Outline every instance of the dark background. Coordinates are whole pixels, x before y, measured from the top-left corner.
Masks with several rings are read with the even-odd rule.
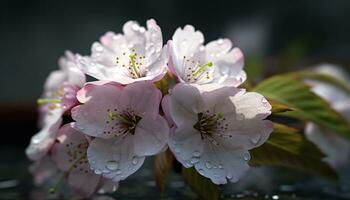
[[[349,67],[350,31],[350,1],[345,0],[333,1],[326,0],[310,1],[254,1],[250,0],[240,1],[183,1],[179,0],[169,1],[165,0],[157,1],[108,1],[104,0],[94,1],[69,1],[63,0],[53,1],[1,0],[0,5],[0,90],[0,121],[2,129],[1,133],[7,139],[1,139],[1,144],[14,145],[24,148],[28,144],[30,136],[36,132],[36,116],[35,99],[40,96],[45,79],[49,72],[57,68],[57,59],[67,49],[84,54],[90,54],[90,45],[108,30],[120,32],[123,23],[131,19],[136,20],[144,25],[146,19],[155,18],[162,29],[164,41],[170,38],[177,27],[191,24],[204,33],[207,41],[222,37],[227,37],[232,39],[235,45],[242,49],[246,58],[246,69],[251,79],[262,79],[262,74],[267,75],[306,67],[325,62],[329,62],[338,64],[345,68]]]

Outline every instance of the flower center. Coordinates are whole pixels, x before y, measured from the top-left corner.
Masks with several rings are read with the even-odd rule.
[[[124,111],[118,113],[116,108],[113,112],[109,109],[107,109],[108,121],[106,121],[107,124],[111,124],[111,130],[109,131],[104,131],[104,134],[114,134],[117,136],[124,136],[128,134],[134,135],[135,133],[136,127],[138,123],[142,118],[140,116],[136,115],[135,115],[133,111],[129,109],[127,109]]]
[[[128,57],[126,52],[123,52],[121,57],[117,56],[116,59],[116,64],[124,69],[125,69],[127,75],[134,79],[140,78],[145,76],[146,68],[144,65],[145,61],[146,63],[146,59],[145,55],[143,55],[137,54],[135,49],[132,49],[130,55],[129,53]]]
[[[208,139],[214,144],[219,145],[219,143],[215,140],[214,136],[224,137],[225,136],[224,132],[228,129],[228,123],[226,123],[226,119],[223,114],[224,113],[218,112],[220,113],[208,114],[211,112],[207,111],[204,113],[198,113],[198,119],[197,123],[193,125],[194,129],[198,130],[201,135],[202,140],[207,139]],[[228,135],[228,137],[232,137],[232,135]]]
[[[200,64],[200,61],[195,61],[188,58],[187,59],[185,55],[183,58],[183,66],[185,70],[184,73],[185,77],[182,78],[188,82],[195,82],[200,78],[205,76],[206,79],[210,79],[210,74],[208,70],[206,70],[210,68],[213,66],[213,62],[210,61],[204,64]]]

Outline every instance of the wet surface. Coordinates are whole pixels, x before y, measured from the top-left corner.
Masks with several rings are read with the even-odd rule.
[[[236,184],[229,184],[221,187],[221,199],[227,200],[232,199],[252,200],[257,199],[270,199],[274,200],[283,199],[303,200],[330,199],[341,200],[346,199],[350,199],[350,180],[348,170],[344,170],[343,176],[338,183],[330,182],[323,179],[308,176],[289,170],[277,168],[260,167],[249,171],[245,179]],[[63,197],[49,194],[47,188],[38,188],[33,185],[31,176],[28,171],[28,167],[30,163],[25,157],[22,147],[6,146],[0,148],[1,161],[0,168],[0,199],[55,199]],[[154,180],[153,167],[153,159],[149,158],[145,163],[141,169],[131,176],[125,181],[120,183],[119,189],[112,196],[119,200],[125,200],[142,199],[146,200],[151,199],[175,200],[180,199],[197,199],[196,195],[188,188],[179,174],[174,172],[170,176],[166,191],[162,194],[158,191]]]

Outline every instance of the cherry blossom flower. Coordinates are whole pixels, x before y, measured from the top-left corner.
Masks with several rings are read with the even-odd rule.
[[[52,152],[52,157],[55,162],[57,167],[63,172],[63,177],[67,177],[67,181],[69,186],[78,194],[83,197],[88,197],[98,190],[103,190],[103,192],[111,192],[115,191],[118,187],[118,183],[113,182],[106,180],[100,175],[96,175],[90,168],[87,158],[87,149],[89,145],[89,138],[82,133],[72,128],[70,124],[66,124],[60,129],[57,135],[57,142],[53,145]]]
[[[334,133],[325,130],[319,127],[313,123],[308,123],[306,126],[305,133],[307,138],[318,146],[326,155],[325,161],[329,163],[333,168],[338,169],[342,168],[345,164],[349,162],[350,158],[350,143],[346,139],[341,137]],[[308,80],[307,83],[311,85],[314,92],[326,100],[336,110],[347,119],[350,124],[350,96],[336,87],[326,83],[317,81],[312,81]],[[339,67],[332,65],[328,64],[324,64],[319,66],[314,70],[317,72],[322,73],[333,76],[338,79],[345,82],[350,84],[350,77],[343,71]]]
[[[26,150],[27,156],[32,160],[38,160],[45,155],[55,140],[55,136],[62,122],[62,115],[79,102],[76,99],[76,93],[85,82],[85,76],[76,66],[75,58],[71,52],[67,51],[65,57],[60,58],[59,63],[60,69],[52,72],[47,79],[44,86],[44,93],[42,98],[38,99],[40,119],[39,124],[40,122],[41,130],[37,134],[32,137],[30,144]]]
[[[78,92],[78,99],[83,104],[76,107],[72,110],[72,116],[75,121],[74,128],[90,136],[95,137],[90,144],[87,152],[89,163],[96,174],[101,174],[105,177],[117,181],[123,180],[140,168],[143,163],[146,156],[154,155],[163,150],[167,143],[169,128],[165,119],[159,115],[159,107],[161,99],[161,93],[151,82],[138,82],[124,87],[112,83],[92,83],[88,84]]]
[[[167,58],[166,51],[162,51],[163,44],[162,35],[160,27],[157,25],[155,20],[151,19],[147,21],[147,30],[134,21],[129,21],[124,24],[123,29],[123,34],[116,34],[112,32],[108,32],[103,36],[101,37],[100,42],[93,43],[91,50],[91,56],[78,56],[79,64],[82,71],[91,76],[103,81],[114,81],[123,84],[127,84],[139,81],[149,80],[156,81],[160,80],[165,74],[167,70]]]
[[[168,145],[179,162],[180,162],[187,168],[194,166],[197,171],[202,175],[209,178],[216,184],[227,184],[227,179],[235,183],[248,169],[248,162],[250,158],[249,150],[260,145],[266,141],[273,129],[272,123],[265,119],[271,112],[271,106],[263,96],[257,93],[250,92],[232,87],[222,87],[213,84],[199,85],[179,83],[170,91],[167,101],[168,110],[176,126],[170,133]]]
[[[232,48],[232,42],[228,39],[220,39],[210,42],[204,46],[204,35],[199,31],[195,31],[194,27],[190,25],[186,25],[183,29],[178,28],[174,34],[171,41],[168,42],[169,53],[170,57],[169,67],[172,72],[177,75],[180,82],[194,83],[199,84],[215,83],[230,86],[238,86],[246,80],[246,74],[243,70],[244,59],[241,51],[237,48]]]

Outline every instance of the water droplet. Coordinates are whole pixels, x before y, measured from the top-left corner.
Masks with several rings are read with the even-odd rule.
[[[223,39],[220,39],[216,42],[220,45],[224,44],[223,43]]]
[[[198,172],[202,175],[204,175],[204,170],[202,169],[198,169]]]
[[[138,159],[135,155],[132,159],[132,164],[136,165],[138,163]]]
[[[199,162],[199,159],[196,157],[194,157],[190,159],[190,161],[193,165],[194,164]]]
[[[80,64],[85,65],[86,64],[86,60],[84,58],[80,58],[79,61]]]
[[[109,161],[108,161],[106,165],[106,168],[113,171],[118,169],[119,166],[117,161],[113,160]]]
[[[261,137],[261,135],[260,134],[256,134],[252,139],[251,137],[251,142],[255,144],[256,144],[260,141]]]
[[[118,169],[115,173],[118,175],[122,174],[122,170]]]
[[[220,164],[219,163],[218,168],[222,169],[224,167]]]
[[[273,195],[272,198],[274,200],[278,200],[279,198],[279,196],[277,195]]]
[[[145,28],[144,27],[140,27],[139,31],[142,33],[146,32],[145,31]]]
[[[261,100],[262,103],[265,108],[268,104],[268,101],[263,97]]]
[[[138,26],[140,25],[134,24],[133,23],[132,28],[134,31],[138,31],[140,27]]]
[[[211,169],[212,167],[211,163],[208,161],[205,163],[206,168]]]
[[[229,179],[232,179],[233,175],[230,173],[228,173],[226,177]]]
[[[102,174],[102,171],[101,171],[97,169],[93,172],[98,175]]]
[[[200,156],[200,152],[198,151],[194,151],[193,154],[193,156],[198,157]]]
[[[238,120],[244,120],[245,118],[244,114],[240,113],[237,113],[236,118]]]
[[[100,44],[96,43],[95,42],[94,48],[95,52],[102,53],[104,49]]]
[[[245,161],[249,161],[251,157],[249,153],[250,152],[245,152],[243,157]]]

